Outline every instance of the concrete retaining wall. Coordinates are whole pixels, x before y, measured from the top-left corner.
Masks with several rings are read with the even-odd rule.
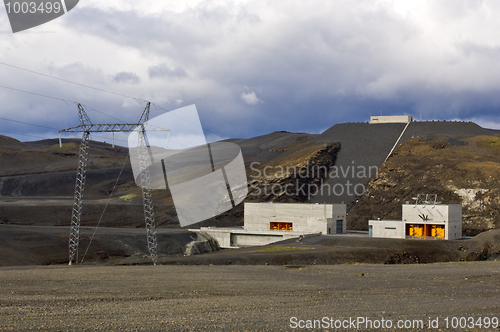
[[[406,115],[402,116],[371,116],[370,118],[370,122],[371,124],[382,123],[408,123],[413,121],[413,117],[411,116]]]
[[[385,238],[400,238],[405,239],[405,226],[404,222],[397,220],[370,220],[368,225],[372,227],[372,237]]]

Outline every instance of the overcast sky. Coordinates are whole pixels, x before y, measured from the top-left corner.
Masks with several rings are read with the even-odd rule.
[[[0,62],[152,102],[151,117],[195,103],[204,128],[223,137],[251,137],[279,130],[319,133],[338,122],[368,121],[370,115],[412,114],[416,119],[471,120],[489,128],[500,128],[499,110],[500,102],[500,2],[472,0],[414,1],[250,0],[225,1],[81,0],[77,7],[58,19],[26,31],[12,34],[4,6],[0,9]],[[0,64],[0,85],[81,103],[89,107],[89,116],[94,123],[135,122],[145,104],[141,101],[59,81]],[[60,129],[79,124],[75,104],[0,87],[0,117]],[[24,141],[57,136],[57,131],[0,119],[0,134],[12,136]]]

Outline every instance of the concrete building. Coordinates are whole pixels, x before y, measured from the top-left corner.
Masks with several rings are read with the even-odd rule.
[[[433,205],[419,204],[403,204],[402,209],[402,220],[369,220],[369,237],[392,238],[441,239],[446,240],[458,239],[462,237],[462,206],[457,204],[453,205],[447,205],[437,204]]]
[[[318,234],[333,234],[346,232],[346,204],[340,204],[269,203],[268,203],[245,203],[244,208],[244,227],[229,227],[225,228],[217,227],[203,227],[198,230],[190,230],[205,232],[217,240],[221,248],[235,248],[249,246],[265,245],[267,244],[301,236],[305,237]]]
[[[385,123],[408,123],[413,121],[413,117],[411,116],[405,115],[403,116],[371,116],[370,119],[370,124]]]
[[[273,203],[245,203],[244,210],[244,228],[250,231],[273,230],[292,230],[296,232],[307,233],[321,233],[326,234],[345,233],[346,227],[346,208],[345,204],[313,204]]]

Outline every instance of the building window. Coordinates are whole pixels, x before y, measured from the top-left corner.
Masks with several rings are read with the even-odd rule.
[[[443,225],[431,225],[431,236],[433,237],[440,238],[444,238],[445,236],[445,226]]]
[[[270,225],[270,229],[273,230],[282,230],[291,231],[293,230],[292,223],[282,222],[271,222]]]
[[[445,225],[425,224],[406,224],[406,236],[417,238],[421,238],[426,239],[424,238],[445,239]]]

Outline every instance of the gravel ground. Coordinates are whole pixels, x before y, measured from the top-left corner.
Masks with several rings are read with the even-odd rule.
[[[297,321],[320,319],[346,320],[367,317],[375,321],[390,320],[395,326],[398,320],[422,320],[426,331],[429,318],[439,317],[439,328],[434,331],[457,330],[445,327],[445,317],[450,317],[500,318],[500,262],[471,262],[421,265],[376,265],[362,264],[307,266],[111,266],[54,266],[0,267],[0,330],[103,331],[277,331],[292,330],[291,317],[297,317]],[[384,331],[422,331],[422,328],[397,329],[393,327]],[[500,328],[483,328],[466,329],[469,331],[500,331]],[[361,324],[358,329],[350,330],[366,330]],[[337,331],[349,330],[331,328]]]

